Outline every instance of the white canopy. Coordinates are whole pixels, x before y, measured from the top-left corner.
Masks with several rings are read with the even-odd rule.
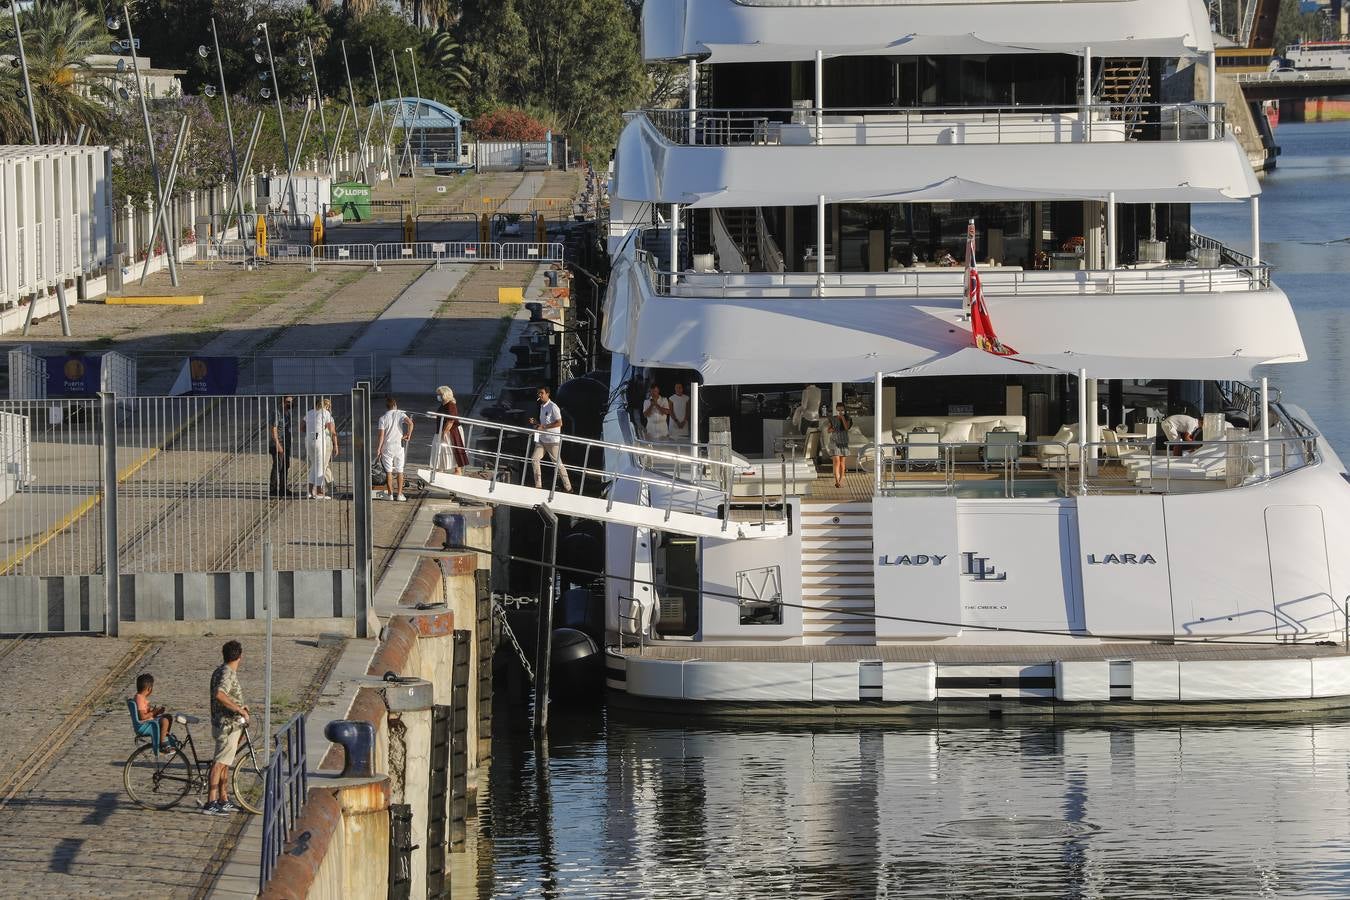
[[[783,299],[727,300],[650,295],[639,266],[627,252],[616,263],[606,307],[604,344],[637,365],[697,369],[707,384],[745,384],[810,381],[869,380],[878,370],[895,375],[976,375],[1087,371],[1096,378],[1249,379],[1260,364],[1306,360],[1306,352],[1287,297],[1277,289],[1250,292],[989,298],[990,315],[1001,341],[1019,351],[1016,358],[1001,358],[973,349],[969,324],[961,320],[960,301],[909,298]]]
[[[1218,140],[1019,144],[969,144],[897,147],[844,145],[715,147],[672,145],[640,116],[624,128],[616,156],[616,196],[624,200],[708,207],[813,206],[821,193],[831,202],[937,202],[1081,199],[1105,200],[1111,191],[1121,203],[1178,202],[1220,202],[1251,198],[1261,190],[1245,153],[1234,137]]]
[[[831,0],[649,0],[643,7],[643,54],[650,61],[706,56],[714,63],[811,60],[819,49],[827,56],[888,55],[896,56],[1031,53],[1083,53],[1088,46],[1094,55],[1109,57],[1178,57],[1206,53],[1214,47],[1202,0],[1021,0],[1017,2],[989,2],[985,0],[949,0],[942,2]]]

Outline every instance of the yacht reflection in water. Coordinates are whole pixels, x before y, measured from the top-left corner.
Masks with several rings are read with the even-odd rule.
[[[493,834],[495,860],[479,891],[482,896],[660,897],[1109,896],[1147,897],[1324,894],[1343,893],[1350,825],[1350,724],[1337,723],[1088,728],[783,728],[652,728],[612,720],[554,736],[549,776],[550,804],[539,805],[529,745],[500,746],[513,738],[499,737],[490,810],[483,810],[482,827]]]

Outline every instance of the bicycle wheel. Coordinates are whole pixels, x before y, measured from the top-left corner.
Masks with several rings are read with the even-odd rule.
[[[244,748],[234,763],[231,774],[231,797],[237,805],[247,812],[257,815],[262,814],[265,788],[265,772],[257,756],[248,748]]]
[[[124,787],[133,801],[144,808],[156,810],[167,810],[179,803],[192,787],[194,782],[193,772],[184,753],[177,746],[169,753],[155,754],[151,745],[147,744],[140,747],[128,758],[123,771]]]

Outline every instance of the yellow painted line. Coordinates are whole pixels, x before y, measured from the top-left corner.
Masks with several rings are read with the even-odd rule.
[[[189,305],[202,305],[204,301],[204,295],[149,295],[145,296],[108,296],[104,302],[109,305],[145,305],[149,306],[166,305],[184,306]]]

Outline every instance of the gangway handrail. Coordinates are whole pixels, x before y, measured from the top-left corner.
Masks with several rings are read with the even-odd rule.
[[[640,496],[635,503],[654,507],[653,489],[664,489],[665,496],[661,506],[667,520],[677,511],[718,517],[725,531],[730,530],[733,508],[752,508],[754,504],[736,503],[732,490],[737,474],[747,470],[741,464],[639,444],[626,444],[556,432],[562,466],[554,466],[547,488],[550,502],[561,487],[566,491],[572,479],[560,473],[560,467],[581,476],[574,490],[584,493],[588,477],[638,485]],[[535,461],[533,451],[517,453],[505,445],[508,434],[533,445],[544,432],[539,429],[431,411],[423,414],[436,422],[429,469],[433,474],[453,469],[455,444],[443,445],[439,437],[446,420],[452,420],[460,426],[465,456],[471,462],[477,457],[490,482],[488,492],[494,492],[503,475],[519,465],[519,485],[526,486]],[[769,493],[768,466],[759,466],[760,494],[760,526],[782,518],[771,508],[770,497],[783,495],[785,480],[776,496]],[[627,455],[632,463],[631,471],[604,465],[607,452]],[[565,447],[581,448],[583,457],[580,465],[568,462],[562,451]],[[607,498],[610,510],[617,501],[612,486]],[[442,465],[445,454],[452,454],[451,466]],[[484,437],[488,438],[489,450],[478,446]]]

